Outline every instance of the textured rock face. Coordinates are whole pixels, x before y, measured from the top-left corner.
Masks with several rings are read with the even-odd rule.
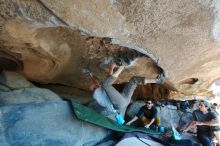
[[[27,146],[34,145],[51,145],[55,146],[66,145],[73,145],[77,146],[88,145],[88,146],[96,144],[110,133],[110,131],[85,122],[79,120],[75,117],[72,109],[69,102],[63,100],[56,94],[47,89],[35,87],[24,78],[20,75],[13,73],[8,72],[4,72],[4,74],[0,74],[0,118],[0,145],[4,146],[17,145]],[[6,91],[3,86],[11,88]],[[10,82],[14,79],[14,84]]]
[[[51,101],[40,103],[33,103],[13,105],[9,105],[1,106],[0,110],[1,112],[1,132],[0,137],[1,141],[0,144],[3,145],[52,145],[56,146],[63,145],[74,145],[78,146],[83,145],[93,145],[97,143],[107,135],[107,130],[101,128],[90,124],[79,121],[74,117],[68,102],[59,100],[49,100]]]
[[[167,83],[171,88],[183,92],[171,95],[174,96],[189,96],[193,94],[197,94],[203,96],[209,96],[213,95],[206,89],[210,84],[219,77],[219,57],[220,51],[219,47],[220,35],[219,23],[220,7],[219,1],[215,0],[202,0],[170,1],[140,0],[136,1],[128,0],[112,0],[104,1],[94,0],[90,1],[50,0],[38,0],[34,1],[16,0],[4,0],[0,2],[1,13],[0,18],[0,67],[4,69],[18,70],[31,80],[42,83],[56,83],[63,84],[82,89],[87,90],[91,80],[83,73],[83,69],[90,68],[94,75],[96,75],[100,81],[107,76],[105,64],[117,59],[120,54],[136,54],[132,63],[123,73],[118,81],[120,83],[127,81],[133,75],[140,75],[155,78],[160,69],[157,63],[165,70],[167,77]],[[134,50],[146,55],[141,57]],[[5,64],[12,66],[7,68]]]

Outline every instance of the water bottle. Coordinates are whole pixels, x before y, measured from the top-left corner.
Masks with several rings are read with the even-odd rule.
[[[118,124],[121,125],[125,123],[125,121],[121,115],[122,114],[117,113],[115,116]]]
[[[180,133],[172,126],[173,138],[176,140],[181,140],[182,138]]]
[[[165,133],[165,128],[161,126],[159,127],[159,131],[163,133],[164,131]]]

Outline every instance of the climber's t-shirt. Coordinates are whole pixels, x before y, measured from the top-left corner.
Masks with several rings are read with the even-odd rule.
[[[142,107],[141,108],[138,113],[137,116],[137,117],[141,118],[140,117],[144,116],[149,119],[152,119],[157,117],[157,110],[154,106],[150,109],[147,108],[146,105]]]
[[[195,121],[204,122],[209,121],[215,119],[217,119],[217,115],[213,112],[212,111],[208,111],[208,113],[203,113],[203,112],[199,110],[195,110],[193,113],[193,117]],[[210,132],[211,128],[215,126],[201,125],[197,125],[197,132]]]

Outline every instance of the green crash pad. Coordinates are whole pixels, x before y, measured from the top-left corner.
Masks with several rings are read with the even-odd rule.
[[[72,106],[75,114],[78,119],[94,124],[109,129],[120,132],[141,132],[154,135],[159,134],[161,134],[161,132],[148,129],[144,128],[139,128],[127,125],[119,125],[117,122],[102,115],[92,109],[85,106],[81,104],[75,100],[71,100]]]

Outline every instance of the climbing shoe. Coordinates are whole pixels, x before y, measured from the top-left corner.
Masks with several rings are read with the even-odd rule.
[[[115,61],[118,66],[129,66],[131,63],[129,59],[116,58],[118,59]]]
[[[135,81],[134,82],[138,84],[139,85],[144,85],[145,83],[145,77],[144,77],[135,76],[131,79]]]

